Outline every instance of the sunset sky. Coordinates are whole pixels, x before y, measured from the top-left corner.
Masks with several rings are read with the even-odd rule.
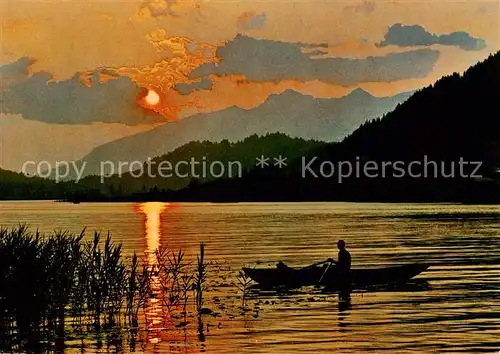
[[[77,159],[103,143],[200,112],[217,111],[234,105],[250,109],[260,104],[271,94],[290,89],[317,97],[339,97],[361,87],[375,96],[388,96],[420,88],[453,71],[461,71],[499,49],[499,1],[450,1],[442,0],[412,1],[327,1],[168,0],[124,1],[107,0],[27,1],[1,0],[0,121],[0,167],[18,170],[23,159]]]

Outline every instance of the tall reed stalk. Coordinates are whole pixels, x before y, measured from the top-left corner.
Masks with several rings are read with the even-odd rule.
[[[246,304],[247,297],[249,292],[249,287],[252,282],[252,280],[242,271],[240,271],[237,278],[238,283],[236,285],[238,289],[242,294],[242,305],[245,306]]]
[[[144,308],[145,308],[148,300],[151,296],[151,291],[150,287],[151,281],[151,273],[147,264],[143,263],[141,267],[136,254],[135,251],[132,259],[130,268],[127,273],[128,277],[126,282],[127,286],[126,291],[126,313],[128,321],[128,325],[134,328],[138,327],[139,323],[139,311]]]
[[[205,246],[202,241],[200,244],[200,252],[197,258],[197,265],[195,273],[195,300],[196,308],[199,314],[203,306],[203,298],[204,284],[206,277],[206,271],[207,265],[205,262]]]

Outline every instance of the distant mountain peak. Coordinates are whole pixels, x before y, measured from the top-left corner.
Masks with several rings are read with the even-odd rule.
[[[292,89],[287,89],[281,93],[281,95],[285,95],[300,96],[308,96],[310,95],[305,95],[299,92]]]
[[[313,97],[309,95],[305,95],[292,89],[287,89],[281,93],[269,95],[265,102],[263,103],[270,103],[274,104],[278,102],[278,103],[291,104],[296,103],[297,100],[301,100],[308,99],[306,100],[314,99]]]
[[[362,98],[367,97],[374,97],[372,94],[366,91],[361,88],[356,88],[347,95],[344,97],[354,97],[358,98],[358,97]]]
[[[309,95],[305,95],[299,92],[292,89],[286,89],[286,90],[279,94],[274,94],[270,96],[273,96],[287,98],[307,97],[312,97]]]

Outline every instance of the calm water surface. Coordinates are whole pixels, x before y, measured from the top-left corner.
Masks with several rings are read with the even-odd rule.
[[[497,353],[500,349],[500,209],[496,206],[396,204],[314,203],[280,204],[174,204],[155,203],[133,204],[66,204],[51,202],[0,202],[0,226],[9,227],[22,221],[46,233],[60,228],[79,232],[85,227],[90,238],[93,231],[110,232],[114,240],[122,243],[127,257],[135,250],[141,254],[160,246],[183,249],[192,256],[196,254],[200,240],[205,242],[207,258],[214,263],[206,296],[207,306],[220,314],[216,317],[208,316],[204,318],[202,337],[195,325],[182,329],[166,329],[152,339],[148,334],[134,349],[128,346],[126,336],[122,341],[106,333],[83,339],[73,338],[68,341],[68,352],[104,352],[125,351],[168,353],[172,352],[247,353],[336,352],[378,352],[387,349],[397,352],[478,352]],[[340,238],[346,240],[356,268],[424,261],[432,264],[431,268],[403,287],[351,293],[350,299],[339,300],[337,294],[324,294],[317,290],[305,288],[289,294],[253,293],[246,306],[251,310],[244,310],[235,283],[239,268],[261,262],[261,267],[282,260],[294,266],[302,266],[336,255],[335,243]]]

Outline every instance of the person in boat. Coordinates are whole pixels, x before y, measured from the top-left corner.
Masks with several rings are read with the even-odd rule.
[[[336,261],[330,257],[327,261],[335,264],[334,274],[337,279],[337,283],[342,291],[349,291],[351,284],[350,269],[351,271],[351,257],[350,253],[346,250],[346,244],[344,240],[340,240],[336,243],[339,250],[338,255],[338,260]]]
[[[340,240],[337,242],[337,246],[339,250],[338,255],[338,259],[336,262],[334,259],[330,258],[326,261],[332,263],[336,264],[336,269],[341,272],[344,272],[349,273],[349,272],[351,268],[351,256],[349,252],[348,252],[346,248],[346,244],[344,240]]]

